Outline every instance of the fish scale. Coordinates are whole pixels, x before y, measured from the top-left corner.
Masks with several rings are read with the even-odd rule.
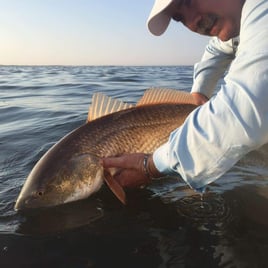
[[[88,128],[85,132],[86,137],[96,137],[90,144],[90,152],[101,157],[127,152],[151,152],[166,141],[171,131],[180,126],[188,115],[196,106],[188,104],[181,105],[167,104],[157,105],[145,106],[137,108],[131,108],[126,111],[118,112],[96,120],[88,124]],[[106,127],[101,132],[98,127],[94,126],[97,124],[102,125],[103,123]],[[86,146],[89,147],[89,142]]]

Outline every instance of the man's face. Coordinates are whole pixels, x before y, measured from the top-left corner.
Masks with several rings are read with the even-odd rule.
[[[239,35],[241,14],[242,8],[245,0],[176,0],[167,8],[166,12],[176,21],[182,22],[186,27],[195,32],[201,34],[211,36],[215,36],[219,37],[222,41],[226,41],[233,37]]]

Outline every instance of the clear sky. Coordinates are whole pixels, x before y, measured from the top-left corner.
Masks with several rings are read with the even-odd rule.
[[[149,33],[146,26],[146,21],[154,2],[154,0],[73,0],[0,0],[0,64],[9,65],[116,65],[191,65],[200,59],[208,39],[191,32],[183,27],[180,23],[172,22],[166,33],[160,37],[156,37]]]

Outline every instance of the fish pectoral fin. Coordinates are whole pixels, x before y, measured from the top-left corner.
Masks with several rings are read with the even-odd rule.
[[[195,104],[193,96],[188,92],[184,91],[177,90],[165,88],[150,88],[145,91],[145,92],[143,96],[136,105],[139,106],[151,104],[170,103],[181,104],[185,103],[190,104]]]
[[[134,107],[134,105],[130,103],[126,103],[122,101],[109,97],[101,93],[95,93],[92,98],[92,103],[89,109],[87,121],[89,122],[96,119],[106,115],[133,107]]]
[[[122,187],[114,178],[107,170],[104,170],[104,179],[106,183],[111,190],[120,201],[125,205],[126,205],[126,196],[125,192]]]

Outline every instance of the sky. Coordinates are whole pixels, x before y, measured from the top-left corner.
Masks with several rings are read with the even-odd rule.
[[[103,1],[99,0],[0,0],[0,64],[5,65],[191,65],[200,60],[207,42],[208,38],[189,31],[180,23],[172,22],[166,32],[162,35],[157,37],[149,33],[146,24],[147,18],[155,0],[107,0]]]

